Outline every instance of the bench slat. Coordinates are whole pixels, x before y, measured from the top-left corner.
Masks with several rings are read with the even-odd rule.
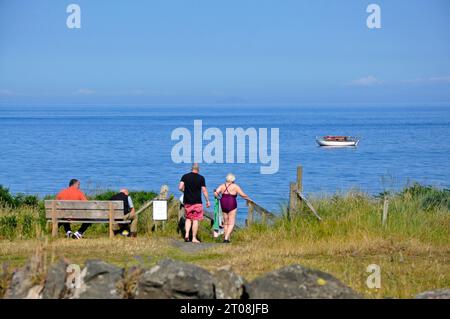
[[[80,220],[76,219],[78,220],[58,220],[58,223],[107,223],[110,221],[108,220]],[[132,222],[128,220],[127,220],[116,220],[115,223],[120,224],[128,224]],[[46,222],[51,223],[51,219]]]
[[[79,210],[56,210],[56,217],[59,219],[63,218],[68,219],[109,219],[109,211],[97,210],[91,210],[87,211]],[[123,210],[115,210],[113,213],[113,219],[123,219],[124,214]],[[52,210],[46,212],[46,218],[51,219],[52,217]]]
[[[122,210],[123,212],[124,207],[124,203],[121,201],[91,201],[61,200],[45,200],[45,206],[46,210],[51,210],[54,201],[57,209],[63,209],[94,210],[109,210],[109,204],[113,202],[113,210]]]

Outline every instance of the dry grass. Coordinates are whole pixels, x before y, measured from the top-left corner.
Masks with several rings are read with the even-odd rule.
[[[237,241],[230,245],[218,244],[212,248],[193,254],[187,254],[172,246],[170,238],[152,238],[148,237],[133,239],[121,238],[110,240],[105,238],[85,239],[81,241],[61,239],[47,242],[34,240],[0,241],[0,261],[15,266],[22,265],[36,249],[44,247],[47,263],[49,264],[64,256],[74,263],[83,264],[86,260],[99,258],[124,267],[135,265],[149,267],[162,258],[168,257],[195,263],[210,270],[228,264],[238,273],[250,280],[263,273],[290,264],[297,263],[331,273],[351,287],[368,297],[382,298],[386,297],[409,298],[422,291],[450,286],[450,266],[448,259],[450,252],[448,247],[439,247],[422,243],[412,239],[407,241],[399,242],[391,238],[361,238],[356,242],[352,240],[344,241],[325,240],[313,241],[279,240],[265,236],[247,242]],[[382,288],[377,290],[369,290],[365,284],[367,276],[366,267],[374,263],[380,265],[382,273]]]
[[[26,240],[0,241],[0,262],[7,263],[12,266],[21,266],[38,247],[44,247],[44,251],[48,263],[52,263],[63,257],[72,263],[82,264],[88,259],[103,259],[109,262],[126,266],[142,263],[146,265],[154,263],[157,258],[168,254],[173,248],[170,247],[167,239],[161,238],[142,238],[138,239],[118,238],[109,241],[106,236],[99,238],[84,239],[79,241],[66,239],[47,240],[46,238],[41,240]]]
[[[324,240],[304,242],[289,240],[278,241],[274,238],[264,238],[251,243],[245,243],[222,248],[220,252],[226,255],[226,262],[232,265],[235,271],[242,274],[251,279],[262,273],[290,264],[297,263],[324,271],[332,274],[354,289],[367,296],[380,298],[385,297],[409,298],[422,291],[437,288],[450,287],[450,266],[448,262],[449,252],[448,248],[425,245],[414,241],[399,243],[395,243],[391,239],[373,238],[367,238],[357,243],[353,241],[342,241]],[[381,267],[382,275],[382,288],[377,290],[369,290],[366,285],[367,276],[366,269],[369,264],[377,264]],[[200,263],[209,268],[213,268],[218,266],[222,263],[221,259]]]

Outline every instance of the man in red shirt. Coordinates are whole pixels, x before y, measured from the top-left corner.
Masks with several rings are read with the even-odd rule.
[[[85,195],[80,189],[80,182],[76,179],[71,179],[69,183],[69,187],[60,191],[56,196],[56,200],[76,200],[87,201],[87,197]],[[71,229],[70,223],[63,223],[67,238],[81,239],[83,234],[87,229],[91,225],[88,223],[83,223],[78,231],[77,230],[74,234]]]

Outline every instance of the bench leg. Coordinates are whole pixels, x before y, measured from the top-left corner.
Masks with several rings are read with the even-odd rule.
[[[56,204],[53,200],[52,207],[52,237],[56,237],[58,233],[58,225],[56,209]]]
[[[113,207],[111,202],[109,205],[109,238],[112,239],[114,238],[113,225],[114,220],[113,215]]]
[[[110,221],[109,224],[109,237],[110,239],[114,238],[113,225],[112,221]]]
[[[58,222],[56,218],[53,218],[52,221],[52,237],[56,237],[58,233]]]

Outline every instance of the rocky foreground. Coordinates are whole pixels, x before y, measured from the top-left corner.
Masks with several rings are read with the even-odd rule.
[[[131,298],[140,299],[176,298],[195,299],[234,299],[321,298],[328,299],[332,298],[345,299],[363,298],[358,294],[330,274],[296,265],[288,266],[263,275],[249,282],[235,273],[228,267],[219,268],[213,273],[195,265],[169,259],[164,259],[150,269],[143,269],[138,267],[123,269],[100,260],[88,260],[84,268],[77,273],[76,268],[72,275],[67,271],[69,266],[66,261],[62,260],[50,267],[46,273],[45,278],[38,280],[35,267],[32,262],[14,272],[8,286],[4,298],[11,299],[23,298],[36,299],[109,299]],[[416,298],[450,298],[450,289],[420,293]]]

